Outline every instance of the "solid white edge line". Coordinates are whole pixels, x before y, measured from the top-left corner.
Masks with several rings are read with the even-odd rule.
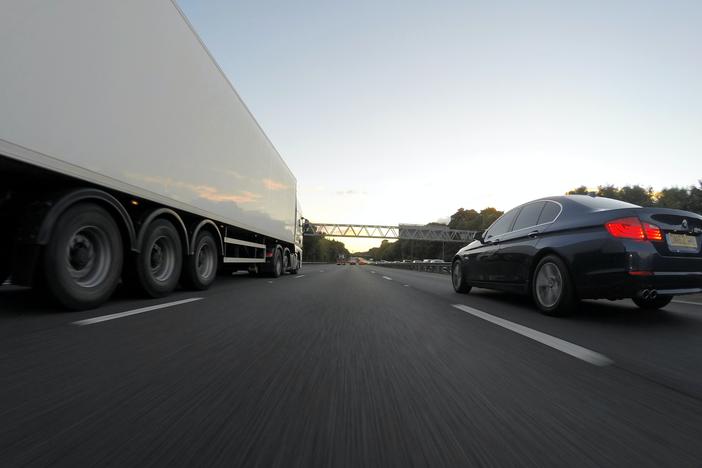
[[[199,297],[197,298],[192,298],[151,306],[141,308],[123,312],[81,320],[71,323],[74,325],[81,326],[94,324],[143,313],[179,305],[201,300],[204,298]]]
[[[387,280],[392,281],[392,278],[387,276],[382,276],[382,278]]]
[[[690,301],[674,300],[671,302],[676,303],[689,305],[693,305],[702,306],[702,303]]]
[[[492,315],[474,308],[460,304],[455,304],[453,307],[468,313],[474,316],[490,322],[541,343],[569,355],[597,366],[606,366],[615,363],[606,356],[596,352],[545,333],[526,327]]]

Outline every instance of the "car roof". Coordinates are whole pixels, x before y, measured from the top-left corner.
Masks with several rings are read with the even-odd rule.
[[[544,197],[533,201],[554,201],[559,203],[565,207],[584,209],[588,211],[596,211],[626,208],[640,208],[640,206],[619,200],[604,197],[585,195],[558,195],[560,196]]]

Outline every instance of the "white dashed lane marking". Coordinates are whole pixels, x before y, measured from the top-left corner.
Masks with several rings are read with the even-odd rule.
[[[382,276],[383,279],[387,280],[392,281],[392,278],[387,276]]]
[[[487,313],[462,304],[455,304],[453,307],[507,329],[541,343],[552,348],[597,366],[605,366],[613,364],[613,361],[607,357],[599,353],[561,339]]]
[[[145,307],[128,311],[91,318],[78,321],[72,323],[73,325],[82,326],[94,324],[117,319],[125,317],[171,307],[202,300],[203,298],[197,297],[199,298],[191,298],[157,305]]]

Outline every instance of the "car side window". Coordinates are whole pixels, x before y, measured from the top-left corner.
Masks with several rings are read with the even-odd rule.
[[[512,230],[515,231],[534,226],[538,223],[539,216],[546,202],[533,202],[523,206],[516,220]]]
[[[494,237],[499,236],[509,231],[512,223],[518,212],[518,208],[515,208],[502,215],[498,220],[494,222],[487,232],[485,239],[488,240]]]
[[[538,224],[553,222],[559,214],[562,208],[555,202],[547,201],[540,215],[538,220]]]

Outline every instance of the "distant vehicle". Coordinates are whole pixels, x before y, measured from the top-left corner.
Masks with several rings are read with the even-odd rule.
[[[218,269],[239,269],[279,276],[287,271],[294,273],[302,266],[302,221],[296,200],[296,179],[174,2],[102,2],[99,8],[87,8],[85,2],[66,2],[55,10],[31,1],[11,0],[3,3],[0,18],[0,55],[4,62],[0,79],[0,284],[11,275],[13,283],[23,285],[42,284],[62,305],[72,310],[96,307],[109,299],[122,278],[138,286],[150,297],[167,297],[179,283],[194,290],[207,289],[216,278]]]
[[[572,310],[579,299],[618,299],[631,298],[642,309],[656,309],[666,306],[674,296],[702,292],[702,215],[680,210],[642,207],[612,199],[582,195],[573,195],[540,199],[519,206],[505,213],[471,243],[457,252],[452,264],[452,283],[457,292],[468,293],[473,286],[530,294],[541,311],[549,315],[563,315]]]
[[[425,259],[420,263],[429,263],[432,261],[429,259]]]
[[[351,265],[356,265],[357,263],[357,258],[353,257],[350,257],[348,260],[348,264]]]
[[[417,264],[424,263],[420,260],[413,260],[412,262],[413,264]]]
[[[440,259],[434,259],[430,260],[430,263],[444,263],[444,260]]]

